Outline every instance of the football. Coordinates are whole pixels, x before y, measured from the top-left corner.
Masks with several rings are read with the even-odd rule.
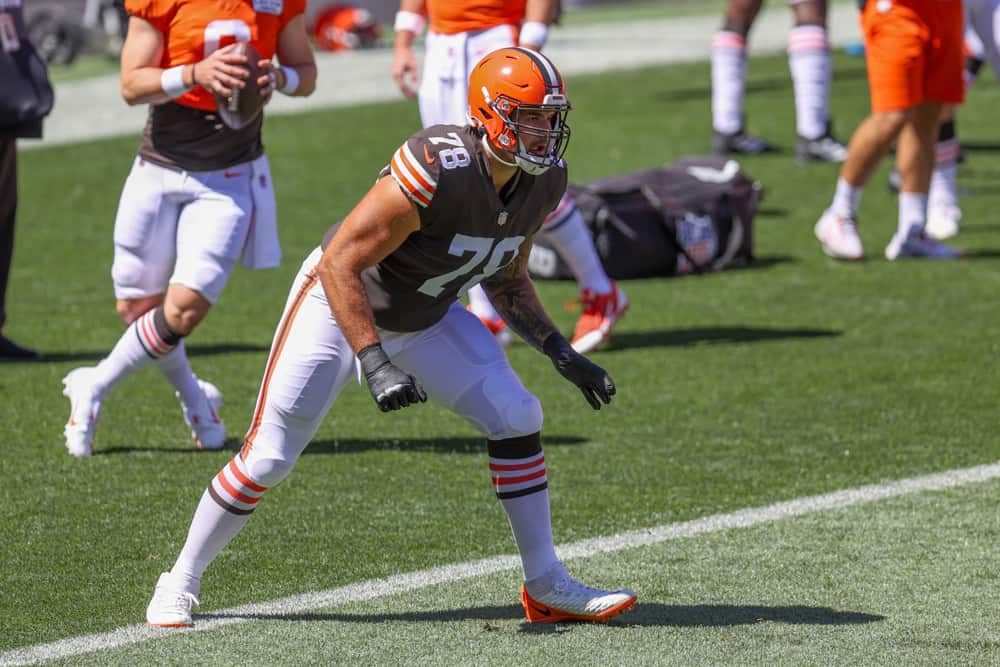
[[[256,65],[261,58],[256,48],[250,42],[238,42],[236,51],[246,56],[247,61],[242,67],[248,71],[248,76],[245,80],[245,88],[237,89],[228,97],[215,93],[215,99],[220,118],[229,127],[235,129],[241,129],[253,121],[261,111],[263,106],[263,100],[257,80],[264,72]]]

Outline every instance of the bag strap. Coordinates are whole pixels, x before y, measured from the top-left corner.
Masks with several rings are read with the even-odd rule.
[[[690,264],[695,274],[703,274],[705,267],[695,261],[679,241],[676,237],[676,232],[670,233],[668,224],[670,220],[659,197],[655,193],[650,186],[644,184],[638,188],[641,193],[652,207],[660,216],[668,232],[665,236],[674,250],[685,257]]]

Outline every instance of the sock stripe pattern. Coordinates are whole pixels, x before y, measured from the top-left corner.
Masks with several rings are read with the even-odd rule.
[[[499,499],[515,498],[538,492],[547,488],[547,477],[544,454],[541,449],[538,433],[531,436],[488,442],[489,464],[492,483]]]
[[[154,320],[156,309],[152,309],[141,316],[135,322],[135,331],[144,350],[149,357],[153,359],[158,359],[170,353],[176,347],[176,343],[170,344],[166,342],[157,330]]]
[[[958,139],[954,138],[943,141],[939,141],[935,147],[935,163],[938,165],[956,163],[959,157],[960,151],[960,145]]]
[[[233,514],[242,515],[247,515],[253,512],[267,488],[253,482],[243,468],[243,464],[237,455],[224,466],[208,486],[208,493],[217,504],[225,510]]]
[[[571,197],[564,195],[555,209],[549,213],[543,222],[543,229],[547,231],[551,231],[559,227],[569,220],[576,209],[575,203]]]
[[[813,51],[829,51],[829,44],[826,29],[820,26],[801,26],[793,28],[789,35],[789,41],[788,52],[792,54]]]
[[[738,33],[730,31],[723,30],[715,33],[713,37],[712,46],[713,49],[729,49],[743,51],[746,49],[746,38]]]

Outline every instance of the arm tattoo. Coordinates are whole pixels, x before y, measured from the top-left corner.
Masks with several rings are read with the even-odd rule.
[[[511,329],[536,349],[541,350],[544,342],[551,334],[558,331],[540,303],[532,282],[527,273],[527,254],[522,254],[498,272],[482,282],[482,286],[500,315]]]

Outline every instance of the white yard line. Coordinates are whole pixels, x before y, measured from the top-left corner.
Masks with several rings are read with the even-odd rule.
[[[518,568],[519,558],[509,555],[445,566],[264,602],[210,612],[208,618],[196,616],[196,625],[193,629],[177,630],[152,629],[144,625],[133,625],[103,633],[86,635],[18,649],[0,654],[0,665],[24,665],[111,649],[188,632],[199,632],[237,623],[251,622],[260,616],[293,615],[413,591],[437,584],[448,583]],[[586,558],[599,553],[616,551],[738,528],[746,528],[787,518],[848,507],[921,492],[941,490],[1000,478],[1000,462],[853,488],[820,495],[803,497],[758,508],[750,508],[689,521],[579,541],[557,547],[562,559]]]
[[[721,23],[721,16],[678,18],[561,28],[553,29],[546,51],[559,66],[564,76],[662,64],[708,60],[712,36]],[[129,108],[121,99],[117,74],[56,85],[56,105],[45,123],[43,141],[19,141],[19,148],[27,149],[137,133],[143,129],[147,114],[146,104]],[[391,78],[392,49],[366,51],[317,54],[319,75],[316,92],[310,98],[293,98],[277,95],[268,108],[268,114],[290,114],[313,110],[403,99]],[[775,5],[761,13],[754,26],[749,43],[751,53],[772,53],[786,49],[791,17],[787,7]],[[860,39],[855,4],[832,5],[829,10],[830,41],[836,46]],[[422,58],[422,50],[417,48],[418,58]],[[417,119],[414,103],[414,124]]]

